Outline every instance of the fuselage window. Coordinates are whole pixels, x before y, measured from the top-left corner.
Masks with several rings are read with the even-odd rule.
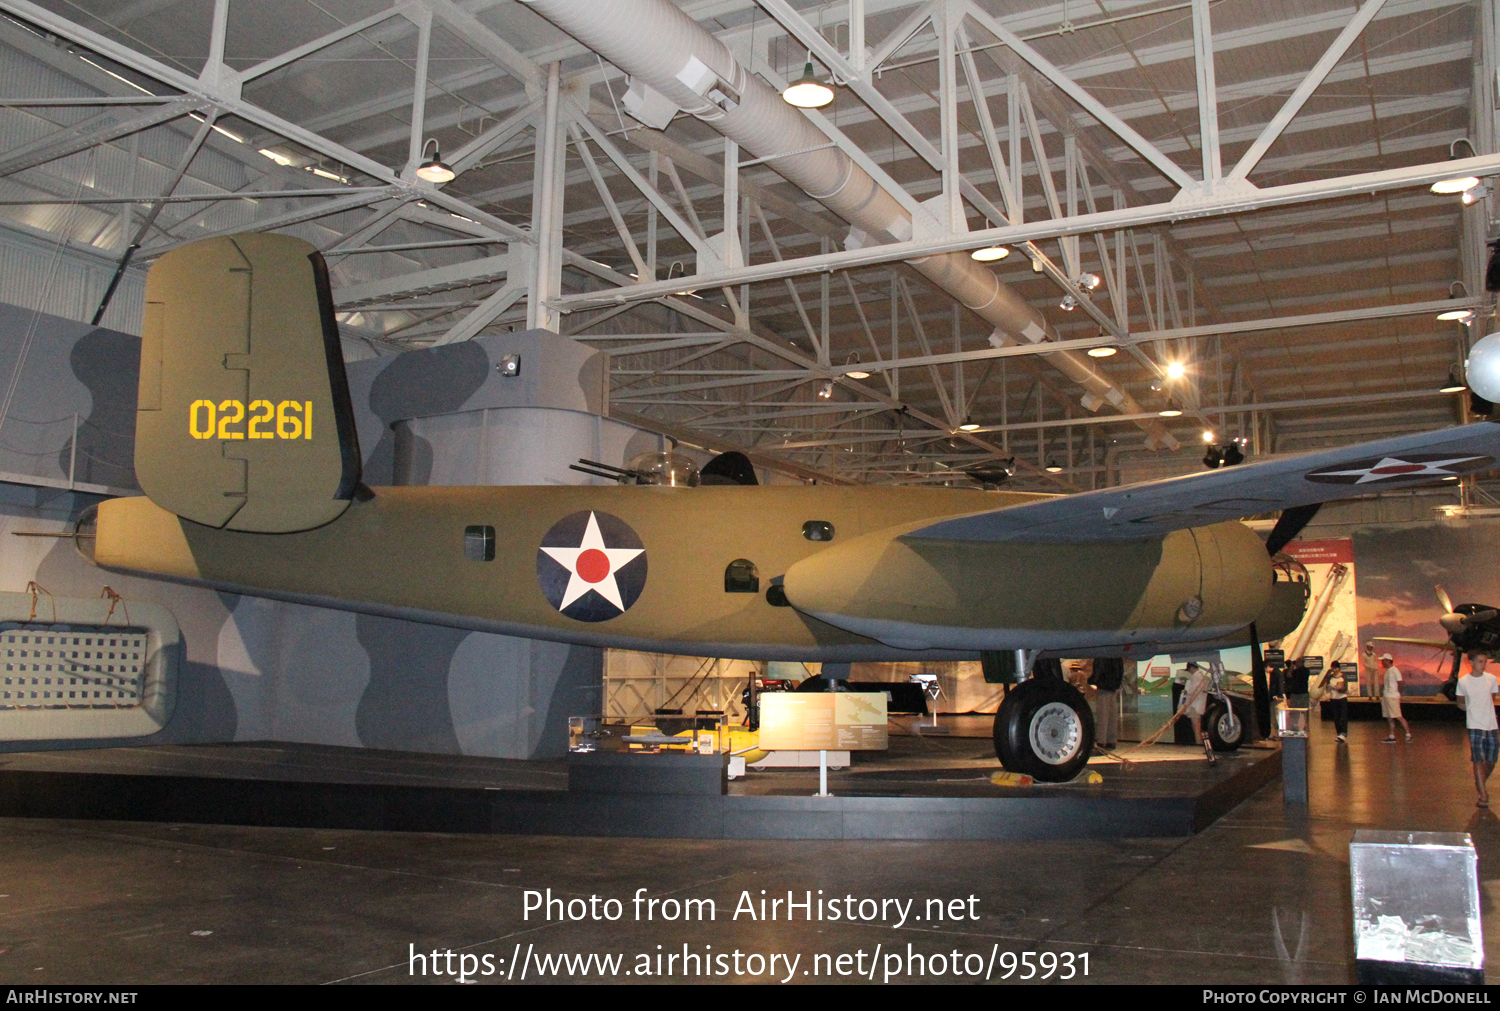
[[[803,525],[802,531],[805,539],[815,542],[825,542],[833,540],[835,532],[833,524],[827,521],[819,520],[808,520]]]
[[[724,592],[729,593],[758,593],[760,584],[756,567],[749,559],[736,559],[727,565],[724,576]]]
[[[464,533],[464,554],[468,560],[476,562],[486,562],[493,561],[495,557],[495,530],[493,526],[483,525],[466,526]]]

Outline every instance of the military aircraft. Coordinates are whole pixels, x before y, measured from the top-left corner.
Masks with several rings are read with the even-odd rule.
[[[1443,692],[1452,697],[1450,689],[1457,682],[1463,655],[1476,650],[1486,654],[1493,659],[1500,658],[1500,609],[1483,604],[1470,603],[1454,604],[1443,586],[1437,584],[1434,589],[1439,604],[1444,612],[1438,619],[1439,624],[1450,634],[1448,640],[1394,637],[1372,637],[1372,641],[1390,642],[1427,647],[1452,652],[1453,665]],[[1373,648],[1367,645],[1366,654],[1373,654]]]
[[[252,233],[204,240],[161,256],[148,275],[134,463],[145,497],[110,499],[78,526],[78,546],[101,567],[228,591],[518,636],[600,646],[725,657],[836,662],[979,658],[1025,677],[1039,656],[1126,656],[1229,647],[1287,635],[1302,619],[1307,583],[1276,579],[1273,557],[1324,501],[1490,469],[1500,454],[1500,426],[1485,423],[1146,484],[1061,497],[1001,490],[794,486],[365,487],[326,269],[313,247],[293,237]],[[1093,745],[1092,715],[1083,697],[1059,678],[1033,677],[1011,690],[996,720],[996,748],[1006,766],[1051,782],[1070,779],[1086,764]],[[1267,544],[1237,519],[1284,510]]]

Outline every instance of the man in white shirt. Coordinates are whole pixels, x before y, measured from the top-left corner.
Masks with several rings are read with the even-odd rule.
[[[1393,663],[1393,657],[1389,652],[1380,657],[1380,664],[1384,672],[1384,681],[1382,695],[1382,714],[1388,721],[1388,735],[1382,743],[1396,743],[1396,722],[1400,722],[1404,730],[1406,743],[1411,743],[1412,737],[1409,725],[1401,710],[1401,693],[1400,686],[1403,679],[1402,672]]]
[[[1500,758],[1500,725],[1496,716],[1496,695],[1500,693],[1500,683],[1493,674],[1486,673],[1487,655],[1478,651],[1468,654],[1472,672],[1457,681],[1455,703],[1465,708],[1476,790],[1478,795],[1477,806],[1483,808],[1490,806],[1485,782]]]

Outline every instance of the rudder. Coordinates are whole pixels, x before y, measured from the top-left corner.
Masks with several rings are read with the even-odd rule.
[[[294,532],[323,525],[343,514],[360,480],[360,456],[326,268],[314,246],[287,235],[246,233],[202,240],[164,254],[152,267],[147,279],[135,450],[136,474],[142,488],[155,503],[183,518],[213,527],[264,533]]]

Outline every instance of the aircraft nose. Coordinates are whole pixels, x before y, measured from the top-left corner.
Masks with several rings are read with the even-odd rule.
[[[1465,626],[1465,616],[1455,613],[1450,612],[1442,616],[1439,621],[1443,628],[1451,633],[1456,633],[1462,630]]]

